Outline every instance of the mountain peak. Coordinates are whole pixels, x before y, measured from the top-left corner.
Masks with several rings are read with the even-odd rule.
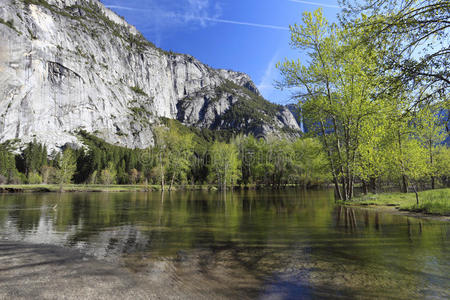
[[[0,11],[0,34],[2,38],[0,61],[1,72],[0,77],[0,142],[13,139],[19,139],[25,142],[35,139],[48,145],[49,149],[62,147],[68,143],[79,143],[76,133],[81,130],[92,133],[111,143],[134,148],[145,148],[153,143],[153,127],[161,125],[160,118],[178,119],[185,125],[247,133],[280,135],[286,132],[299,131],[299,127],[286,108],[265,101],[248,75],[238,72],[211,68],[189,55],[177,54],[159,49],[144,38],[140,32],[98,1],[92,0],[2,0],[6,3]]]

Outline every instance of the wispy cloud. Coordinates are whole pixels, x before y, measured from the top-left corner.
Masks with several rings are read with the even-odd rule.
[[[244,22],[230,20],[214,18],[204,17],[206,18],[201,18],[204,20],[219,23],[224,23],[231,24],[248,26],[255,27],[272,29],[281,30],[287,30],[288,32],[289,28],[287,27],[285,27],[273,25],[261,24],[256,23]]]
[[[188,5],[183,9],[178,9],[178,11],[172,11],[165,7],[155,6],[151,8],[116,5],[106,5],[106,7],[116,10],[121,10],[139,12],[143,14],[151,14],[152,20],[148,20],[148,22],[157,21],[159,26],[180,25],[192,22],[196,22],[202,26],[206,26],[210,23],[221,23],[245,26],[269,29],[289,31],[288,27],[273,25],[248,22],[239,21],[220,18],[221,11],[221,7],[219,3],[215,3],[215,5],[211,8],[208,0],[188,0]],[[151,26],[151,24],[147,24],[147,28]]]
[[[136,11],[139,9],[128,7],[116,5],[104,5],[107,7],[111,9],[129,10],[130,11]]]
[[[257,86],[259,90],[263,95],[267,97],[267,96],[270,92],[274,90],[274,73],[276,69],[275,66],[277,62],[279,55],[279,51],[277,51],[268,63],[266,67],[266,69],[262,78],[261,79],[260,84]]]
[[[317,6],[331,8],[341,8],[340,6],[336,5],[320,3],[321,2],[315,2],[299,0],[289,0],[287,1],[298,3],[304,4]]]

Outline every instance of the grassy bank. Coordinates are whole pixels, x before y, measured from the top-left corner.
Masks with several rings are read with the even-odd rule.
[[[419,192],[419,205],[416,204],[416,198],[414,193],[407,193],[409,194],[399,193],[370,194],[355,198],[351,201],[345,203],[347,204],[354,205],[364,205],[387,206],[393,206],[397,207],[401,210],[439,215],[450,215],[450,188],[445,189],[429,190],[427,191]]]
[[[160,191],[160,185],[88,185],[63,185],[63,191],[66,192],[131,192],[154,191]],[[52,184],[45,184],[29,185],[23,184],[25,185],[0,185],[0,193],[18,193],[25,192],[23,193],[44,192],[60,192],[60,185]],[[204,185],[188,185],[184,186],[176,186],[172,188],[175,190],[208,190],[215,189],[215,187]]]

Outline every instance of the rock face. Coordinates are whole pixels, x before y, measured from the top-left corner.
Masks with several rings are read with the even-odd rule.
[[[137,30],[96,0],[0,0],[0,142],[18,138],[25,142],[34,139],[43,142],[51,148],[57,148],[69,143],[78,143],[76,131],[83,129],[100,137],[111,143],[134,148],[143,148],[153,143],[152,127],[158,125],[161,117],[177,119],[186,125],[199,126],[212,129],[226,129],[264,135],[298,134],[299,126],[287,108],[269,103],[261,97],[255,85],[245,73],[213,69],[188,55],[170,53],[157,48],[143,37]]]

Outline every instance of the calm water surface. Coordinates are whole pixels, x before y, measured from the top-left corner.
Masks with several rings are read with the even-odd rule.
[[[278,192],[245,192],[222,194],[199,192],[188,192],[167,194],[155,193],[117,193],[33,194],[0,195],[0,239],[49,244],[80,249],[87,254],[127,268],[139,276],[147,276],[149,280],[168,280],[185,288],[208,294],[213,290],[216,294],[231,298],[292,299],[356,297],[362,298],[429,299],[450,298],[450,223],[433,220],[424,220],[361,209],[352,209],[335,206],[332,192],[326,191],[307,192],[291,190]]]

